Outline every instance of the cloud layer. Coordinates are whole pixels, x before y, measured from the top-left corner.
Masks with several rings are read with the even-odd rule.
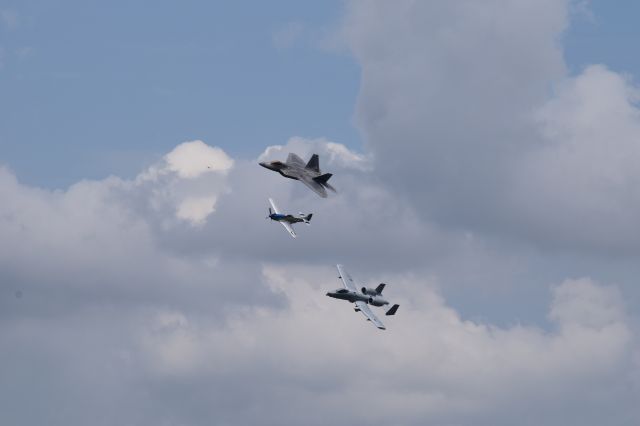
[[[412,208],[377,183],[364,157],[334,143],[293,138],[286,146],[268,148],[260,158],[280,158],[287,152],[320,152],[324,167],[339,176],[340,195],[323,201],[301,185],[259,168],[256,161],[236,161],[233,168],[188,177],[169,167],[167,158],[130,181],[114,178],[77,184],[62,193],[21,186],[10,172],[3,169],[0,186],[5,203],[1,211],[3,281],[2,364],[7,367],[6,386],[2,386],[3,421],[13,424],[82,424],[98,415],[105,423],[214,424],[323,424],[327,423],[416,424],[432,421],[453,424],[510,424],[525,415],[549,425],[570,421],[624,423],[638,414],[630,402],[637,394],[637,338],[618,289],[586,278],[564,281],[553,288],[548,326],[497,325],[483,319],[469,320],[446,303],[438,289],[456,275],[446,272],[448,263],[470,256],[481,264],[492,264],[475,250],[466,236],[444,231],[420,220]],[[346,304],[327,298],[324,293],[340,285],[331,264],[346,259],[362,283],[388,282],[388,297],[402,305],[398,316],[386,319],[389,331],[380,334]],[[299,240],[292,240],[278,225],[265,222],[258,212],[266,206],[265,193],[276,197],[284,207],[299,203],[317,207],[319,221],[301,230]],[[180,208],[193,190],[204,197],[206,185],[210,197],[220,197],[217,208],[197,226],[180,218]],[[20,411],[28,394],[39,410]],[[598,403],[598,412],[563,408]],[[421,264],[435,248],[431,268]],[[175,148],[179,151],[202,142],[189,142]],[[542,415],[529,404],[544,408]]]
[[[52,191],[25,185],[6,167],[0,168],[0,366],[0,423],[16,425],[210,424],[535,425],[633,425],[639,422],[640,350],[638,343],[636,269],[627,259],[637,252],[636,135],[638,128],[637,89],[631,79],[597,64],[574,76],[566,74],[559,40],[568,23],[568,1],[366,2],[348,1],[341,35],[363,68],[356,116],[367,145],[363,154],[326,139],[293,138],[250,159],[235,158],[203,141],[183,142],[131,180],[117,177],[79,182],[64,190]],[[346,304],[323,295],[340,285],[333,264],[344,263],[361,284],[388,283],[385,296],[401,305],[398,315],[384,319],[389,329],[380,333]],[[257,166],[258,161],[285,158],[292,151],[304,158],[317,152],[338,193],[325,201],[300,184]],[[315,213],[311,226],[300,228],[295,241],[277,224],[265,220],[270,196],[286,211]]]

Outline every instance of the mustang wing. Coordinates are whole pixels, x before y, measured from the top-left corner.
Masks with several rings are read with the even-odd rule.
[[[283,221],[279,221],[290,234],[293,238],[296,238],[296,234],[293,229],[291,225],[287,222]]]
[[[280,214],[280,211],[276,205],[273,199],[271,198],[269,198],[269,203],[270,201],[271,206],[273,209],[274,213],[279,214]]]
[[[365,316],[370,321],[378,328],[384,330],[386,329],[384,325],[373,313],[369,307],[369,305],[361,301],[354,302],[357,307]]]
[[[342,281],[345,288],[350,291],[354,292],[358,291],[356,287],[355,283],[349,274],[346,270],[343,265],[339,264],[337,265],[336,265],[339,273],[339,277]]]
[[[316,193],[321,197],[324,198],[328,197],[327,196],[327,192],[325,188],[317,182],[311,178],[305,175],[301,175],[303,176],[300,176],[298,180],[299,180]]]

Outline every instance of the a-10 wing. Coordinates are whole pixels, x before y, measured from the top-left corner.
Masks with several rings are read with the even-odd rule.
[[[370,321],[378,328],[384,330],[386,329],[384,325],[373,313],[369,307],[369,305],[364,302],[360,301],[356,301],[355,304],[360,311],[364,314],[366,318]]]
[[[356,287],[355,283],[352,278],[346,270],[343,265],[339,264],[337,265],[336,265],[339,273],[339,277],[342,281],[345,288],[346,289],[353,292],[357,292],[358,291]]]

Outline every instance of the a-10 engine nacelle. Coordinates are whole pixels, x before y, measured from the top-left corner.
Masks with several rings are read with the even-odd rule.
[[[377,296],[379,295],[377,291],[374,289],[364,287],[363,286],[361,290],[363,294],[373,296]]]
[[[370,296],[368,299],[368,304],[375,306],[382,306],[388,304],[388,303],[389,302],[382,298],[381,294],[379,293],[374,289],[364,287],[363,286],[361,290],[364,295]]]

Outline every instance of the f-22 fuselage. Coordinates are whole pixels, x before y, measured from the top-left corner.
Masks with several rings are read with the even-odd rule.
[[[323,174],[320,170],[319,165],[319,158],[317,154],[313,154],[310,159],[306,164],[297,154],[290,153],[286,161],[287,162],[277,161],[259,162],[260,165],[270,170],[276,171],[283,176],[292,179],[300,181],[323,198],[327,197],[326,188],[335,192],[335,190],[328,182],[332,175],[331,173],[327,173]]]

